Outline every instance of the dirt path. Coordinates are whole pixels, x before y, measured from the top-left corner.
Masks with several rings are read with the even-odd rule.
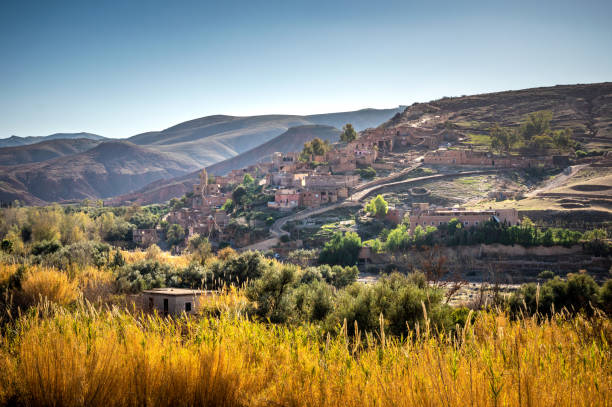
[[[561,186],[574,176],[579,171],[584,168],[588,166],[588,164],[578,165],[572,166],[569,174],[562,173],[554,177],[548,181],[541,187],[537,188],[530,192],[526,194],[526,197],[532,198],[537,196],[539,194]]]

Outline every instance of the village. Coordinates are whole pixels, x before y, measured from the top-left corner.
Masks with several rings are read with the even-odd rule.
[[[329,144],[321,154],[300,152],[273,153],[270,159],[221,175],[209,174],[204,168],[199,175],[199,181],[188,195],[184,206],[171,211],[165,218],[167,223],[179,225],[185,230],[184,246],[193,235],[206,236],[214,246],[224,242],[236,248],[302,248],[303,241],[282,242],[270,238],[270,234],[254,233],[245,224],[237,234],[231,208],[234,189],[249,177],[268,199],[260,208],[270,215],[265,230],[273,229],[271,224],[279,219],[290,219],[291,214],[319,209],[317,213],[340,206],[359,206],[373,188],[379,189],[405,178],[407,169],[419,167],[436,172],[443,177],[453,177],[466,170],[497,171],[536,168],[566,168],[570,163],[568,156],[551,156],[495,155],[490,152],[473,149],[471,145],[458,142],[459,137],[453,131],[439,125],[425,128],[408,124],[385,128],[366,129],[351,140]],[[497,209],[484,208],[474,209],[454,205],[450,207],[419,201],[418,187],[410,190],[413,199],[408,203],[389,207],[385,219],[391,226],[407,222],[412,232],[418,226],[440,226],[455,218],[466,227],[477,226],[491,219],[510,225],[520,224],[519,214],[515,208]],[[136,244],[143,246],[158,242],[161,233],[159,227],[153,229],[135,229],[132,238]],[[514,197],[518,191],[508,190],[489,190],[488,197]],[[273,242],[269,245],[258,245],[258,241]],[[376,174],[365,178],[364,171]]]

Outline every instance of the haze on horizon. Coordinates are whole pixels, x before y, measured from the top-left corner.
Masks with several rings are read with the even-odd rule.
[[[367,107],[388,108],[441,97],[563,84],[612,81],[612,3],[606,1],[579,2],[575,1],[509,2],[487,1],[464,2],[442,1],[430,4],[411,1],[313,1],[288,4],[284,1],[256,2],[186,2],[180,5],[164,1],[101,2],[63,1],[34,3],[9,0],[0,4],[0,136],[42,136],[58,132],[90,132],[109,137],[127,137],[150,130],[160,130],[183,121],[214,114],[247,115],[279,113],[286,114],[308,114],[354,110]]]

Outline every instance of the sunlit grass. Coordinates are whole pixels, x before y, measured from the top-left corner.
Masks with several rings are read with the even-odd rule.
[[[612,335],[609,320],[602,316],[590,320],[580,317],[570,319],[558,314],[550,320],[527,318],[514,322],[504,315],[483,313],[455,335],[431,333],[427,324],[421,327],[417,339],[390,338],[379,332],[360,335],[355,341],[341,332],[335,337],[323,336],[315,326],[285,327],[227,317],[165,319],[146,315],[131,316],[117,310],[100,311],[81,305],[71,312],[46,305],[14,322],[14,334],[2,338],[0,349],[0,396],[5,404],[10,400],[26,405],[101,406],[129,405],[138,406],[200,405],[207,406],[518,406],[604,406],[611,398],[612,380],[609,341]]]

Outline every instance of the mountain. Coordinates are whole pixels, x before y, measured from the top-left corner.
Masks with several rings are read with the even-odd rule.
[[[81,139],[100,140],[104,140],[105,137],[90,133],[81,132],[79,133],[57,133],[46,136],[35,136],[23,137],[13,136],[6,138],[0,139],[0,148],[9,147],[14,147],[28,145],[51,140],[64,139]]]
[[[306,125],[291,128],[284,133],[263,144],[229,159],[220,162],[207,167],[207,171],[211,174],[220,175],[224,175],[234,169],[239,169],[258,162],[265,161],[271,161],[271,157],[274,152],[283,152],[283,153],[301,150],[305,143],[317,137],[330,142],[335,142],[339,140],[341,131],[334,127],[323,125]]]
[[[284,133],[263,144],[227,160],[206,167],[208,174],[223,175],[232,170],[242,168],[258,162],[271,160],[272,152],[288,152],[301,150],[306,142],[318,137],[318,138],[332,142],[339,140],[340,130],[330,126],[320,125],[306,125],[291,128]],[[156,181],[135,192],[113,198],[107,203],[117,205],[135,203],[143,204],[164,202],[174,197],[181,196],[192,190],[193,186],[199,179],[199,170],[192,173],[175,178]]]
[[[519,126],[527,114],[541,110],[549,110],[553,113],[552,128],[572,128],[575,139],[585,144],[587,148],[612,147],[612,82],[593,84],[563,85],[492,93],[442,99],[424,103],[415,103],[383,125],[383,127],[408,126],[427,129],[440,128],[452,128],[461,134],[478,133],[486,133],[493,123],[498,123],[503,126]]]
[[[393,109],[364,109],[358,111],[305,116],[291,115],[268,115],[244,117],[221,115],[209,116],[181,123],[159,132],[149,132],[137,135],[127,139],[132,143],[148,147],[160,152],[172,153],[184,160],[204,167],[231,158],[267,142],[291,128],[307,125],[323,125],[332,126],[340,129],[345,123],[352,123],[358,131],[370,127],[374,127],[387,120],[400,111],[400,107]]]
[[[0,165],[4,166],[11,165],[17,165],[29,163],[40,162],[68,155],[84,152],[98,145],[101,141],[83,138],[77,139],[53,139],[33,144],[10,147],[0,148]]]
[[[29,204],[36,204],[74,200],[103,198],[136,190],[154,181],[164,178],[171,178],[194,171],[197,167],[185,164],[171,155],[161,153],[124,141],[107,141],[85,152],[40,162],[8,167],[0,167],[0,201],[9,202],[18,199]]]

